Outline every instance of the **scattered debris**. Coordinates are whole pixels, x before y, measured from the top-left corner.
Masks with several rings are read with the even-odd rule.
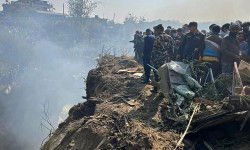
[[[41,150],[80,149],[163,149],[169,150],[178,149],[193,149],[200,150],[207,149],[212,150],[232,148],[233,149],[249,147],[250,143],[249,117],[250,105],[250,98],[245,86],[246,95],[237,94],[232,97],[232,76],[224,74],[215,79],[214,82],[208,83],[202,87],[192,76],[192,69],[189,69],[189,65],[177,62],[172,62],[159,68],[158,73],[161,78],[160,83],[152,82],[150,86],[141,83],[140,74],[141,76],[144,69],[131,58],[127,57],[115,57],[109,56],[103,56],[99,62],[99,67],[90,71],[87,80],[87,91],[86,102],[74,106],[69,112],[69,117],[59,127],[53,134],[51,138],[44,144]],[[161,87],[161,93],[154,94],[149,91],[155,86]],[[247,86],[245,79],[241,75],[243,84]],[[239,67],[240,76],[242,73],[241,67]]]

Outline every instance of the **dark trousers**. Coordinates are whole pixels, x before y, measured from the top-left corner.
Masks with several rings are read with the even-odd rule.
[[[209,61],[208,63],[210,64],[208,65],[210,69],[211,68],[212,69],[214,78],[218,77],[222,72],[221,65],[221,63],[220,62]]]
[[[232,63],[222,62],[222,73],[233,73],[234,65],[233,61]]]
[[[145,81],[149,81],[151,69],[151,68],[147,65],[150,64],[150,57],[143,57],[144,68],[145,76]]]
[[[214,79],[215,78],[217,77],[222,73],[221,64],[220,62],[210,61],[204,61],[208,63],[208,67],[212,69]],[[205,71],[205,75],[206,76],[202,77],[202,85],[205,84],[205,79],[207,83],[210,82],[211,82],[211,76],[208,76],[207,81],[206,78],[209,72],[209,70],[207,70]]]
[[[137,50],[136,52],[135,50],[135,58],[138,63],[138,64],[143,65],[143,58],[142,53],[143,55],[142,51]]]

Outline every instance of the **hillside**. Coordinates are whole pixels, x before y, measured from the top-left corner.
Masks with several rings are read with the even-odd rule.
[[[72,150],[81,149],[132,149],[166,149],[172,150],[178,140],[179,135],[164,128],[162,117],[162,113],[164,113],[164,103],[167,103],[167,99],[164,99],[160,94],[151,94],[150,90],[152,86],[141,84],[140,81],[140,77],[133,73],[142,73],[143,68],[136,63],[133,59],[125,57],[115,58],[107,56],[101,59],[98,68],[90,71],[87,80],[87,101],[74,106],[69,112],[69,116],[64,123],[60,124],[57,130],[53,134],[53,135],[40,150],[57,150],[68,149]]]
[[[151,93],[152,85],[141,84],[141,76],[144,69],[139,65],[130,57],[121,57],[105,56],[98,60],[99,66],[89,72],[86,82],[87,101],[74,106],[70,109],[68,118],[63,122],[42,147],[41,150],[78,150],[107,149],[133,150],[146,149],[173,150],[187,126],[187,122],[189,118],[184,122],[178,119],[178,112],[174,105],[170,104],[168,99],[164,98],[163,94],[159,93],[155,94]],[[250,122],[248,121],[249,115],[250,96],[246,96],[247,99],[237,99],[237,95],[226,99],[219,103],[213,103],[211,108],[209,101],[204,101],[205,105],[201,105],[200,110],[195,114],[187,135],[177,149],[190,149],[203,150],[208,149],[229,150],[234,149],[247,150],[250,145]]]

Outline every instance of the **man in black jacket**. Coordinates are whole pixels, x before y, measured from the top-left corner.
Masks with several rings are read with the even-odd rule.
[[[222,62],[222,73],[232,73],[233,71],[234,66],[234,62],[235,62],[239,63],[241,59],[240,54],[240,45],[237,39],[237,35],[239,32],[241,28],[239,24],[237,23],[232,23],[230,26],[230,31],[229,35],[225,36],[222,41],[221,48],[222,56],[221,60]]]
[[[204,41],[205,37],[202,33],[198,31],[197,26],[198,28],[198,24],[195,22],[190,22],[188,27],[189,27],[190,32],[185,35],[184,38],[181,43],[178,52],[177,59],[196,60],[197,60],[201,59],[202,53],[205,47],[205,45]]]

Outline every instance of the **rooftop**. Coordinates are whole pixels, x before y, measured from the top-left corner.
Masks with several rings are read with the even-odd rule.
[[[49,12],[53,10],[53,5],[48,2],[49,1],[39,0],[18,0],[16,1],[7,2],[9,1],[5,2],[7,3],[2,4],[3,8],[3,12],[14,12],[20,10],[28,10],[43,11],[47,11]]]

